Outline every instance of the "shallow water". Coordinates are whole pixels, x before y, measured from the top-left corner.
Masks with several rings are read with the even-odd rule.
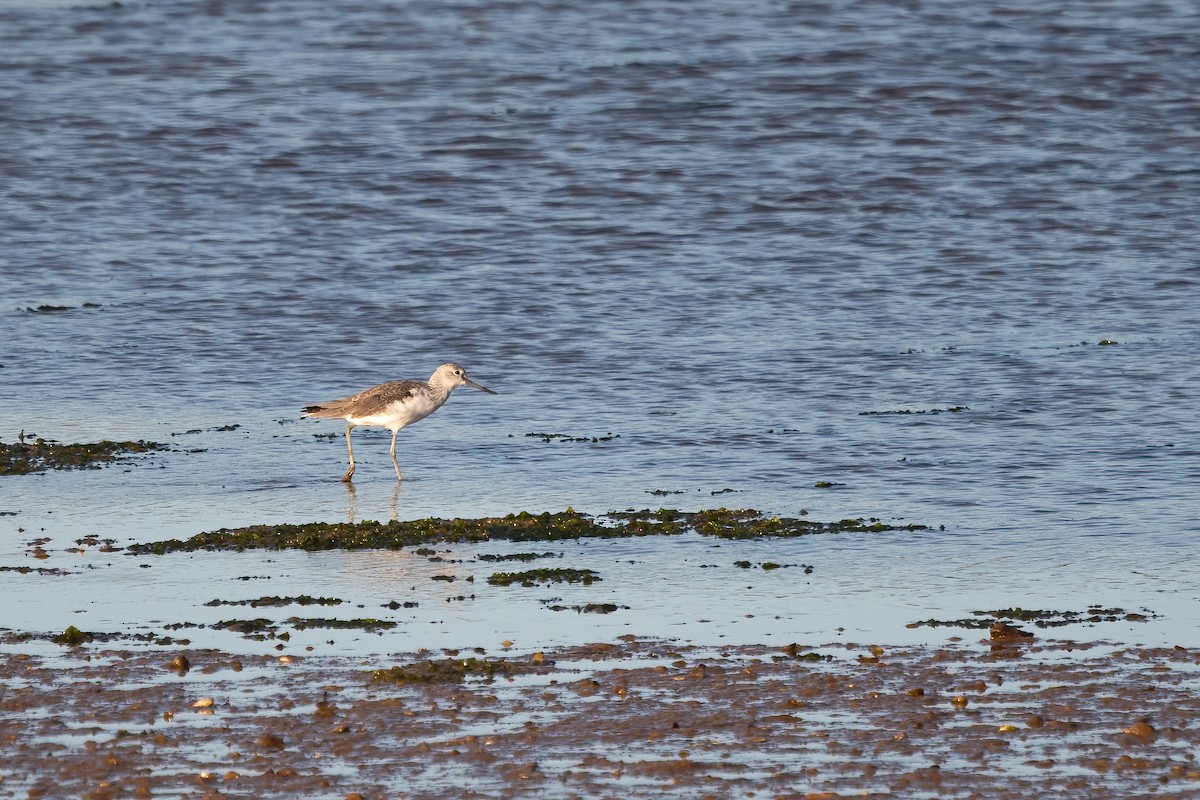
[[[303,593],[334,595],[381,617],[377,604],[418,594],[420,605],[384,636],[312,635],[304,643],[334,650],[588,641],[631,632],[704,642],[848,636],[880,641],[941,640],[953,630],[904,628],[906,622],[1012,606],[1080,610],[1091,602],[1159,613],[1150,623],[1067,630],[1071,635],[1196,644],[1200,457],[1195,416],[1200,238],[1192,209],[1199,186],[1197,12],[1186,2],[837,4],[503,3],[0,4],[0,231],[0,438],[11,443],[20,431],[65,441],[151,438],[175,449],[119,468],[6,478],[0,484],[0,564],[62,567],[70,576],[0,574],[9,629],[157,630],[159,624],[235,617],[205,601]],[[563,546],[563,565],[598,568],[605,580],[586,589],[497,590],[475,581],[476,601],[444,601],[462,586],[428,580],[429,561],[409,554],[207,554],[148,558],[63,552],[86,534],[127,544],[261,522],[489,515],[542,510],[721,505],[829,520],[861,515],[934,526],[930,532],[747,544],[648,540]],[[396,494],[383,431],[358,431],[356,490],[338,484],[346,453],[337,423],[297,420],[299,406],[395,378],[424,376],[451,358],[499,395],[461,391],[437,414],[399,436],[406,481]],[[548,611],[537,600],[555,595],[631,606],[607,616]],[[739,558],[811,564],[815,570],[738,571]],[[47,561],[30,559],[28,541],[49,536]],[[221,631],[222,647],[266,647]],[[589,439],[543,442],[537,432]]]

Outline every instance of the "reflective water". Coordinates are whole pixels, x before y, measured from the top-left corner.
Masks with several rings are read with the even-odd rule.
[[[731,565],[751,544],[714,551],[707,540],[580,545],[566,566],[597,566],[607,579],[586,592],[631,607],[604,618],[546,611],[532,595],[497,592],[471,603],[426,598],[397,647],[506,638],[600,638],[615,631],[760,641],[777,615],[775,636],[832,638],[839,627],[883,640],[917,637],[901,623],[983,607],[1149,606],[1164,618],[1118,635],[1195,643],[1199,457],[1195,413],[1200,275],[1197,11],[1185,2],[672,3],[489,2],[0,4],[0,438],[11,443],[21,430],[62,441],[148,438],[175,448],[131,467],[3,479],[0,489],[3,564],[74,567],[73,540],[88,533],[126,543],[262,522],[489,515],[528,510],[743,506],[828,520],[861,515],[946,526],[943,532],[761,544],[766,557],[815,565],[802,581],[789,569],[746,576]],[[162,622],[204,619],[203,601],[321,589],[368,608],[410,586],[426,561],[398,554],[179,556],[55,577],[0,573],[10,628],[148,629],[147,596]],[[384,432],[359,431],[355,493],[337,483],[346,455],[338,424],[297,420],[299,407],[390,379],[424,376],[451,358],[500,395],[458,392],[443,410],[399,436],[406,483],[395,493]],[[50,560],[30,560],[25,543],[43,535]],[[529,433],[560,433],[588,441],[546,441]]]

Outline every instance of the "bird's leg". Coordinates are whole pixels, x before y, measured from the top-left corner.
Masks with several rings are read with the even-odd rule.
[[[395,429],[393,432],[390,453],[398,480],[401,481],[402,477],[396,458],[395,451],[397,434],[399,429]]]
[[[347,483],[351,481],[355,468],[355,463],[351,439],[351,430],[356,426],[349,424],[346,428],[345,432],[349,454],[349,468],[341,479],[342,482]]]

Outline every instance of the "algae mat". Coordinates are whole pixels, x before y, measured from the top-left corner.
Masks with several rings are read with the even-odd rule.
[[[423,519],[408,521],[259,525],[201,533],[186,540],[176,539],[130,545],[130,553],[141,554],[204,550],[283,549],[322,550],[345,549],[395,549],[434,543],[475,543],[499,540],[519,542],[541,542],[601,538],[620,538],[659,535],[678,535],[689,531],[724,539],[743,539],[851,532],[868,533],[927,530],[928,526],[917,524],[893,525],[876,518],[851,518],[830,522],[767,515],[757,510],[719,508],[688,513],[669,509],[614,512],[593,517],[570,509],[555,513],[523,513],[476,519]]]

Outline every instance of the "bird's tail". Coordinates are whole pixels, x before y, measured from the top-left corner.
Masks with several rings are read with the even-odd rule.
[[[336,403],[329,403],[325,404],[315,404],[306,406],[301,409],[301,416],[307,418],[340,419],[344,417],[344,413]]]

